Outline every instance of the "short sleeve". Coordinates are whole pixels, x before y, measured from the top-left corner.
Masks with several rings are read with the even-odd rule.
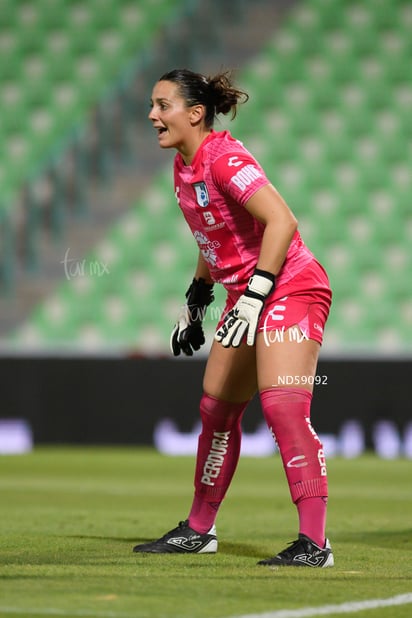
[[[257,190],[270,183],[260,165],[250,153],[241,150],[232,152],[226,153],[214,161],[211,169],[214,181],[221,191],[228,195],[243,206]]]

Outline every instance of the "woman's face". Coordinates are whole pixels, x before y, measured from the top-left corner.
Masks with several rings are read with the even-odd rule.
[[[155,84],[153,89],[151,101],[151,110],[148,117],[158,134],[158,139],[160,147],[165,148],[175,148],[180,151],[185,150],[185,143],[190,142],[190,138],[193,126],[191,120],[192,108],[186,106],[185,101],[179,93],[178,87],[175,83],[167,81],[160,81]]]

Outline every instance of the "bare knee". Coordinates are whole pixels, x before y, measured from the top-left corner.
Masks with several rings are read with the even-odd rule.
[[[243,345],[238,348],[224,348],[219,342],[214,342],[209,356],[203,381],[203,386],[204,392],[216,398],[230,402],[243,402],[250,399],[256,393],[257,386],[255,348]]]

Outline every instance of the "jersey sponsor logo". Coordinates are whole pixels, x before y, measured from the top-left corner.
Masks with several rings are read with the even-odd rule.
[[[175,190],[175,197],[178,204],[180,207],[180,199],[179,197],[180,187],[177,186]]]
[[[200,231],[194,231],[193,235],[206,262],[212,266],[217,267],[218,257],[215,250],[221,246],[220,242],[216,240],[212,241],[208,239],[206,235]]]
[[[252,164],[248,164],[240,170],[231,178],[231,182],[233,182],[242,192],[251,184],[257,179],[262,177],[262,173]]]
[[[240,158],[237,156],[233,156],[229,158],[228,162],[228,166],[231,167],[238,167],[243,164],[243,161],[238,159]]]
[[[216,221],[211,211],[204,211],[203,214],[204,220],[205,220],[207,225],[210,226],[215,224],[216,222]]]
[[[193,186],[195,190],[196,194],[196,197],[198,205],[203,208],[208,206],[210,201],[208,190],[205,182],[201,181],[203,182],[194,183]]]
[[[222,228],[226,225],[224,221],[219,223],[216,223],[216,221],[212,212],[208,211],[204,211],[202,214],[207,226],[207,231],[209,232],[218,230]]]
[[[207,231],[209,232],[214,231],[221,229],[226,226],[225,222],[219,222],[221,223],[217,223],[214,225],[208,225]]]

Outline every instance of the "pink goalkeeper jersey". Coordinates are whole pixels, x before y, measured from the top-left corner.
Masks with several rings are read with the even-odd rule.
[[[190,166],[185,165],[180,152],[176,155],[174,165],[175,194],[180,207],[205,259],[213,280],[222,284],[229,291],[243,291],[256,265],[259,256],[264,226],[253,217],[244,206],[253,194],[269,182],[262,168],[241,142],[233,138],[228,131],[213,132],[202,142]],[[285,261],[277,277],[276,285],[278,287],[288,282],[315,258],[302,241],[300,234],[296,232],[289,247]]]

